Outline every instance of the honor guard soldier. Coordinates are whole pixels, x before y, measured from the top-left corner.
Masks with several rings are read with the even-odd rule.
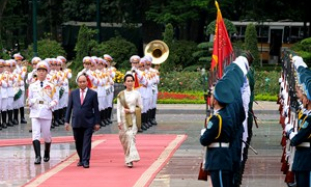
[[[202,145],[207,147],[206,159],[204,169],[210,173],[210,175],[213,187],[232,187],[232,159],[231,150],[229,149],[233,134],[233,126],[231,118],[226,107],[229,104],[233,102],[234,98],[233,94],[228,94],[228,88],[230,88],[229,82],[223,80],[219,80],[215,87],[211,101],[215,111],[215,114],[210,117],[206,129],[202,129],[201,134],[200,141]]]
[[[2,102],[4,94],[7,94],[6,91],[7,84],[5,80],[4,79],[3,73],[5,64],[5,61],[2,59],[0,59],[0,109],[2,114],[2,103]],[[1,120],[2,115],[1,113],[0,118],[0,130],[2,130],[2,128],[7,128],[7,125],[4,120]]]
[[[61,70],[63,73],[62,81],[63,83],[63,87],[64,89],[62,97],[62,101],[59,102],[62,103],[62,110],[61,114],[62,118],[62,123],[64,123],[64,119],[68,103],[69,95],[69,79],[73,78],[72,77],[72,73],[71,69],[67,68],[66,65],[67,61],[65,57],[61,56],[58,56],[57,59],[60,59],[62,61],[62,65]]]
[[[105,68],[107,67],[107,63],[105,59],[101,58],[98,58],[98,63],[96,73],[97,74],[99,79],[100,79],[100,83],[97,88],[98,101],[99,105],[99,109],[101,120],[101,124],[99,124],[103,127],[109,125],[107,112],[108,104],[106,94],[105,86],[108,81],[108,77],[105,71],[106,71]]]
[[[34,57],[31,61],[32,71],[28,73],[27,77],[26,82],[28,85],[36,81],[37,80],[36,69],[37,64],[41,61],[41,58],[37,57]]]
[[[131,71],[129,71],[125,74],[129,74],[129,73],[133,75],[135,79],[134,85],[134,89],[136,89],[140,90],[140,86],[143,85],[147,85],[147,80],[144,76],[142,71],[139,70],[139,65],[141,58],[137,55],[133,55],[132,57],[131,55],[129,62],[130,60],[131,66]],[[138,127],[138,132],[141,132],[147,130],[149,127],[145,120],[146,120],[146,115],[145,111],[142,110],[142,122],[141,127]],[[143,97],[142,95],[142,99],[143,101]]]
[[[18,125],[13,121],[13,117],[14,101],[14,95],[15,97],[14,87],[17,80],[17,78],[13,71],[15,68],[16,64],[15,60],[7,60],[6,63],[7,67],[8,85],[8,90],[7,88],[8,94],[7,104],[8,118],[8,126]]]
[[[103,56],[107,63],[107,74],[109,77],[109,85],[108,83],[109,89],[109,94],[107,94],[108,110],[108,116],[107,121],[108,119],[109,124],[112,124],[111,117],[113,105],[114,91],[114,80],[113,82],[116,72],[116,68],[112,66],[113,58],[108,54],[104,54]]]
[[[41,162],[40,134],[42,133],[42,136],[45,142],[44,159],[43,157],[44,162],[48,162],[50,158],[50,149],[52,140],[51,133],[52,110],[57,106],[58,102],[58,92],[56,92],[55,85],[46,79],[49,71],[49,67],[48,63],[44,61],[40,61],[37,65],[36,70],[37,68],[37,81],[30,84],[29,89],[28,100],[28,104],[30,108],[30,116],[32,123],[32,133],[33,145],[35,153],[35,160],[34,164],[40,164]]]
[[[311,73],[309,69],[307,69],[305,64],[302,58],[298,56],[293,56],[292,60],[296,69],[298,72],[298,77],[302,86],[302,94],[300,97],[301,102],[304,108],[305,109],[298,122],[298,127],[294,126],[291,128],[286,127],[287,131],[287,135],[290,140],[290,145],[296,147],[293,160],[292,171],[294,172],[297,186],[298,187],[311,186],[311,164],[310,160],[311,156],[311,145],[310,147],[311,141]],[[301,95],[298,92],[297,95]]]
[[[22,61],[24,58],[22,55],[18,54],[14,54],[14,56],[13,56],[16,61],[17,62],[15,71],[13,72],[15,73],[19,76],[19,80],[18,87],[19,85],[18,93],[17,97],[14,99],[17,99],[16,104],[17,102],[17,109],[14,109],[14,119],[18,121],[18,110],[19,108],[20,116],[20,123],[25,124],[28,122],[25,119],[24,111],[25,99],[25,82],[24,82],[27,72],[27,67],[23,65]],[[18,97],[20,98],[17,98]]]
[[[147,56],[144,57],[146,60],[145,68],[148,75],[148,76],[152,81],[150,84],[150,95],[151,93],[150,99],[150,103],[148,115],[148,119],[150,120],[150,124],[153,125],[157,125],[156,118],[155,120],[156,112],[156,107],[158,91],[159,78],[159,74],[158,70],[152,68],[152,57],[147,55]]]

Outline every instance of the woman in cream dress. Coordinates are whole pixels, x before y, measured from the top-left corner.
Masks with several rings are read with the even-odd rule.
[[[133,167],[133,162],[136,162],[140,160],[139,154],[136,148],[136,136],[137,132],[136,113],[136,107],[142,108],[142,101],[141,96],[139,92],[133,89],[134,83],[134,76],[130,74],[126,74],[124,78],[124,84],[126,89],[120,92],[117,98],[117,117],[119,132],[119,138],[121,143],[123,147],[125,158],[125,163],[129,168]]]

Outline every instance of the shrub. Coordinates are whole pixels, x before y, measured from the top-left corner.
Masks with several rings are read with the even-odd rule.
[[[135,45],[120,36],[115,36],[117,37],[112,38],[107,41],[100,44],[92,50],[92,54],[98,56],[103,56],[103,54],[107,54],[111,55],[114,59],[114,62],[116,62],[116,68],[121,69],[130,69],[131,64],[130,66],[129,60],[130,56],[137,54],[137,49]]]
[[[261,94],[271,95],[273,96],[278,94],[279,90],[279,84],[278,84],[280,73],[276,71],[269,71],[271,72],[265,71],[256,71],[255,74],[255,96]]]
[[[162,73],[160,79],[159,91],[173,92],[177,92],[196,91],[203,91],[202,78],[200,73],[198,72],[179,72],[173,71],[169,73]]]
[[[254,59],[253,66],[256,67],[254,68],[259,67],[260,63],[260,57],[257,44],[258,43],[257,38],[257,34],[256,29],[254,24],[250,24],[248,25],[247,25],[245,33],[245,49],[250,51],[254,57]]]
[[[193,57],[192,54],[197,51],[197,44],[194,42],[193,41],[179,40],[180,41],[175,41],[170,49],[170,58],[175,66],[170,69],[181,70],[185,67],[192,65],[194,65],[196,62]]]
[[[46,58],[50,58],[54,57],[55,58],[58,56],[63,55],[61,56],[66,56],[65,50],[62,48],[61,44],[54,40],[46,39],[41,39],[43,40],[39,40],[37,44],[38,48],[37,47],[38,56],[42,59]],[[26,59],[31,60],[33,56],[34,52],[33,51],[33,44],[29,45],[26,53],[25,56]]]
[[[297,54],[301,56],[304,60],[309,66],[311,63],[311,37],[309,38],[307,38],[295,44],[290,48],[298,53]]]
[[[80,28],[77,40],[76,47],[75,45],[76,56],[75,60],[73,63],[72,68],[75,69],[79,69],[83,58],[86,56],[90,55],[91,50],[95,47],[97,43],[96,41],[92,39],[95,34],[96,34],[96,30],[89,29],[86,25],[83,24]]]

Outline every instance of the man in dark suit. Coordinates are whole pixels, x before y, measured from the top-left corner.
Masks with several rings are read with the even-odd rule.
[[[87,88],[87,79],[86,74],[79,73],[76,80],[78,84],[79,88],[74,90],[71,92],[66,113],[65,120],[65,128],[68,132],[69,128],[69,125],[71,113],[72,111],[72,123],[73,133],[75,141],[76,149],[80,159],[77,166],[82,166],[85,168],[89,168],[89,164],[91,149],[91,140],[93,132],[99,130],[100,126],[100,116],[98,106],[97,92]]]

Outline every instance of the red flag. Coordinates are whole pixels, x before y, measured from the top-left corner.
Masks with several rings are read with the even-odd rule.
[[[222,15],[217,1],[215,1],[215,5],[217,9],[217,16],[216,23],[214,40],[213,47],[213,52],[211,66],[211,71],[213,72],[217,66],[218,73],[217,71],[218,78],[222,78],[221,77],[223,73],[223,69],[224,61],[227,60],[231,60],[229,59],[231,55],[232,53],[233,55],[233,49],[231,43]]]

